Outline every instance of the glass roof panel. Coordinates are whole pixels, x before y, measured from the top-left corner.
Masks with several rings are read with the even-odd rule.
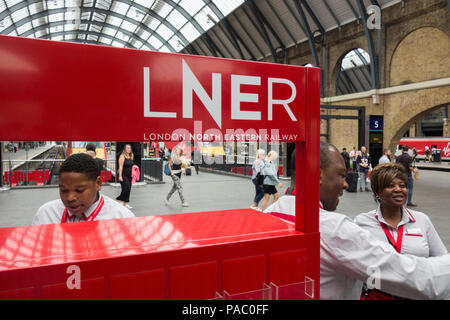
[[[195,18],[199,24],[203,27],[204,31],[209,29],[216,24],[219,20],[219,19],[209,7],[205,7],[195,15]]]
[[[22,34],[31,29],[32,29],[32,24],[29,22],[26,23],[21,26],[17,28],[17,32],[20,34]]]
[[[165,40],[169,40],[173,33],[170,29],[163,24],[162,24],[156,29],[156,33],[160,34]]]
[[[135,0],[134,2],[147,8],[149,8],[157,1],[153,0]]]
[[[64,1],[58,0],[47,0],[46,2],[45,0],[48,9],[52,9],[63,8],[65,5]]]
[[[103,33],[113,36],[115,36],[116,32],[116,30],[110,28],[105,26],[103,29]]]
[[[127,15],[126,14],[130,6],[124,3],[115,1],[111,9],[113,11],[119,13],[123,15]]]
[[[34,31],[41,26],[50,23],[51,32],[73,32],[78,30],[87,32],[87,34],[67,34],[61,38],[67,40],[79,39],[81,41],[96,38],[99,43],[111,44],[111,39],[89,35],[89,32],[101,32],[143,49],[152,49],[124,32],[135,33],[144,40],[151,41],[151,46],[164,51],[176,50],[180,51],[187,45],[180,38],[186,38],[188,42],[194,41],[205,31],[212,27],[220,20],[209,6],[215,4],[218,9],[225,16],[242,4],[246,0],[116,0],[54,0],[30,1],[23,8],[13,8],[14,5],[27,3],[19,0],[0,0],[0,13],[7,11],[7,16],[0,20],[0,32],[6,28],[10,28],[9,34],[16,35],[17,33],[39,37],[47,34],[47,30]],[[90,23],[87,21],[106,22],[118,27],[122,32]],[[25,20],[31,15],[44,14],[38,18],[34,19],[31,24]],[[162,42],[157,39],[153,32],[157,34],[166,41]],[[125,46],[118,41],[113,41],[113,45]],[[195,22],[199,24],[204,31],[197,28]],[[174,29],[179,30],[180,35],[174,34]],[[66,26],[62,26],[60,21],[66,21]],[[80,19],[85,23],[80,25]]]
[[[166,19],[176,28],[178,29],[182,27],[188,20],[178,11],[177,10],[173,10],[167,17]]]
[[[6,16],[4,19],[0,20],[0,32],[12,25],[13,22],[12,21],[10,17]]]
[[[137,27],[137,25],[129,22],[127,21],[123,21],[122,25],[121,26],[123,29],[131,32],[135,31]]]
[[[34,4],[30,4],[28,7],[31,15],[38,13],[42,11],[43,11],[43,7],[41,3],[32,3]],[[1,7],[1,4],[0,6]],[[1,11],[1,8],[0,9]]]
[[[184,26],[184,27],[180,29],[180,32],[185,36],[187,40],[191,42],[195,40],[196,38],[200,36],[200,34],[198,30],[190,23],[189,23]]]
[[[162,46],[162,42],[157,39],[156,37],[152,36],[148,39],[148,42],[155,48],[160,48]]]
[[[26,17],[29,15],[28,12],[27,7],[25,7],[21,9],[16,11],[12,12],[11,16],[14,22],[17,22]]]
[[[244,3],[244,0],[215,0],[214,3],[222,13],[225,17],[226,16],[243,3]]]
[[[110,24],[115,26],[119,26],[122,20],[114,16],[107,16],[109,17],[105,20]]]
[[[192,0],[181,0],[179,3],[179,5],[185,9],[191,16],[193,16],[205,6],[205,2],[204,1]]]

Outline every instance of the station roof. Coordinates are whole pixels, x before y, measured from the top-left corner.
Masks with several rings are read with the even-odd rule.
[[[320,36],[321,32],[334,29],[356,20],[361,20],[361,15],[358,9],[358,1],[362,1],[365,7],[375,5],[383,8],[402,1],[398,0],[303,0],[113,0],[33,0],[26,1],[11,0],[0,0],[0,33],[9,35],[67,41],[170,52],[184,52],[203,55],[209,55],[251,60],[260,60],[270,55],[271,51],[289,47],[308,40],[308,31],[314,36]]]
[[[373,48],[374,44],[365,22],[376,11],[370,10],[371,6],[380,11],[390,6],[400,3],[404,7],[404,0],[30,0],[26,1],[12,0],[0,0],[0,34],[130,48],[145,50],[186,53],[190,54],[259,61],[264,59],[279,63],[286,63],[286,49],[307,41],[312,51],[312,60],[308,65],[319,66],[325,63],[324,57],[319,57],[317,47],[325,43],[324,39],[329,31],[336,29],[340,31],[343,26],[355,21],[364,25],[370,54],[357,48],[353,49],[342,61],[336,92],[342,94],[369,90],[380,86],[380,68]],[[324,93],[324,82],[320,91]]]

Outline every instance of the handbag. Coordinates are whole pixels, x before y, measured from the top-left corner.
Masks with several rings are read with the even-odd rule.
[[[257,185],[263,185],[264,180],[265,176],[260,172],[258,172],[256,176],[256,181]]]
[[[170,176],[169,163],[170,162],[167,162],[164,167],[164,171],[165,175],[166,175]]]

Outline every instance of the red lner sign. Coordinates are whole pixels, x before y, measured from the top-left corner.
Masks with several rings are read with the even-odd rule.
[[[0,37],[0,140],[92,140],[133,141],[156,140],[205,140],[208,136],[225,140],[257,140],[304,141],[307,98],[307,77],[313,73],[318,80],[319,69],[312,68],[155,52],[5,36]],[[21,128],[19,133],[16,129],[18,122]]]

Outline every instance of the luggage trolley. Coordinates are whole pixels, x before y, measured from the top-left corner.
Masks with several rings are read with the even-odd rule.
[[[0,114],[0,140],[103,141],[170,141],[175,133],[224,135],[238,132],[262,134],[269,142],[276,139],[296,143],[296,218],[293,224],[251,209],[200,212],[52,225],[0,228],[0,299],[319,299],[319,176],[320,70],[313,68],[146,51],[6,36],[0,36]],[[91,124],[88,119],[103,119],[106,113],[110,119]],[[278,138],[271,135],[276,130]]]

